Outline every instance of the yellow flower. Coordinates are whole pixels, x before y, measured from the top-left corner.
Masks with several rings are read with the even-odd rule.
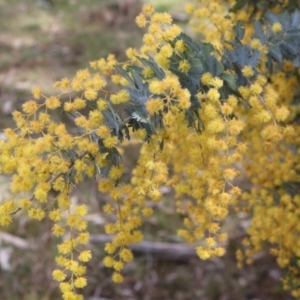
[[[147,22],[145,15],[143,13],[139,14],[136,18],[135,21],[138,26],[142,28],[146,26]]]
[[[145,4],[142,9],[142,11],[146,16],[150,16],[154,13],[154,9],[153,6],[149,5],[150,4]]]
[[[245,86],[240,86],[238,89],[238,90],[241,94],[243,97],[244,98],[246,99],[251,96],[251,92],[249,88]],[[253,91],[255,92],[255,88]],[[257,86],[258,85],[254,86],[257,87]]]
[[[163,106],[163,101],[160,99],[149,99],[146,103],[146,108],[150,115],[153,115],[163,109],[164,105]]]
[[[77,97],[74,99],[73,106],[73,110],[80,110],[86,107],[86,101],[81,98]]]
[[[32,92],[34,99],[38,100],[40,97],[42,93],[41,89],[38,87],[34,87],[32,90]]]
[[[34,193],[35,199],[36,199],[40,202],[46,202],[47,198],[48,198],[48,194],[51,188],[51,184],[47,182],[43,182],[43,183],[38,184],[34,191]]]
[[[62,191],[66,189],[67,184],[64,178],[60,177],[58,179],[57,178],[53,184],[53,189],[56,191]],[[68,141],[70,145],[72,143]]]
[[[187,73],[191,67],[190,63],[185,59],[183,61],[182,59],[179,63],[178,69],[182,72],[185,73]]]
[[[19,200],[19,205],[18,203],[19,207],[20,207],[24,209],[28,209],[32,206],[32,202],[28,199],[27,198],[23,198]]]
[[[83,89],[83,85],[81,80],[76,78],[75,77],[72,81],[71,85],[73,90],[75,91],[79,91]]]
[[[89,233],[87,232],[83,232],[81,233],[80,233],[76,239],[76,241],[80,244],[87,244],[89,240]]]
[[[112,276],[112,278],[113,282],[118,283],[122,283],[124,280],[124,278],[120,273],[114,272]]]
[[[53,271],[52,274],[53,279],[57,281],[61,281],[65,280],[66,276],[66,274],[60,270],[57,269]]]
[[[118,272],[122,270],[124,267],[124,263],[120,261],[115,261],[113,265],[114,270],[118,271]]]
[[[161,37],[161,27],[160,25],[155,23],[151,23],[148,28],[148,33],[149,33],[157,37]]]
[[[169,69],[170,65],[170,60],[166,57],[160,53],[156,55],[155,56],[154,58],[155,60],[161,67],[165,69]]]
[[[45,113],[40,113],[39,116],[39,121],[44,125],[48,124],[50,122],[50,118],[49,114]]]
[[[155,38],[152,34],[146,33],[143,37],[143,41],[146,46],[151,46],[155,45]]]
[[[58,210],[53,210],[49,212],[49,217],[52,221],[56,222],[61,220],[62,217],[60,211]]]
[[[227,233],[221,233],[218,238],[218,239],[220,242],[224,242],[227,241],[228,237]]]
[[[105,229],[105,233],[108,234],[114,234],[117,230],[116,226],[113,224],[108,223],[108,225],[107,223],[104,227]]]
[[[62,227],[56,224],[52,227],[52,232],[54,236],[63,236],[65,233],[65,229]]]
[[[171,57],[173,53],[173,49],[170,44],[165,44],[167,45],[162,46],[160,50],[160,54],[165,57],[168,58],[170,58]]]
[[[85,274],[86,274],[86,268],[87,270],[86,266],[80,265],[79,264],[77,268],[74,272],[74,274],[77,276],[81,276]]]
[[[210,223],[208,227],[209,232],[214,233],[218,232],[220,229],[220,225],[217,223]]]
[[[216,242],[215,243],[215,239],[213,238],[207,238],[206,241],[206,245],[207,243],[208,247],[214,247]]]
[[[76,216],[85,216],[87,213],[88,209],[86,205],[80,205],[75,208],[75,212],[74,212]]]
[[[180,53],[182,53],[186,50],[186,46],[183,40],[178,40],[177,42],[176,40],[175,46],[175,50]]]
[[[79,220],[81,221],[78,221],[76,225],[75,226],[75,227],[78,231],[82,231],[86,230],[87,226],[88,226],[87,221],[83,220]]]
[[[90,73],[88,69],[80,69],[82,70],[78,70],[76,73],[76,77],[75,78],[79,79],[81,81],[87,80],[90,76]]]
[[[162,196],[161,192],[157,189],[153,189],[149,194],[149,196],[153,201],[157,202],[161,201]]]
[[[114,259],[113,261],[112,257],[108,256],[106,256],[103,261],[103,264],[107,267],[109,268],[113,267],[114,263]]]
[[[10,215],[0,215],[0,225],[3,226],[7,226],[11,224],[12,223],[12,219]]]
[[[191,95],[189,91],[187,90],[189,89],[184,89],[180,91],[179,96],[179,100],[178,98],[179,103],[179,107],[182,109],[186,109],[190,108],[191,104],[190,97],[191,99]]]
[[[77,288],[82,288],[86,286],[87,285],[87,281],[86,278],[82,277],[77,277],[79,278],[76,278],[74,282],[74,286]]]
[[[103,209],[103,210],[106,214],[110,214],[114,213],[115,210],[114,209],[112,205],[108,204],[106,204]]]
[[[104,139],[109,137],[110,135],[110,131],[111,131],[109,127],[105,126],[101,126],[96,130],[96,134],[100,137]]]
[[[72,260],[67,260],[65,266],[67,270],[71,270],[70,271],[75,273],[78,269],[79,266],[77,261],[70,259]]]
[[[65,282],[61,282],[59,285],[60,290],[64,293],[68,292],[72,290],[72,285],[69,283]]]
[[[249,78],[254,75],[254,72],[251,66],[245,66],[242,70],[242,72],[245,77]]]
[[[151,22],[161,24],[165,23],[170,24],[172,23],[172,19],[171,15],[165,12],[163,13],[154,13],[151,18]]]
[[[177,25],[173,24],[173,25],[167,28],[163,33],[163,38],[167,41],[172,41],[177,37],[179,36],[181,32],[181,28]]]
[[[128,102],[130,99],[130,95],[126,90],[122,90],[120,91],[116,94],[112,95],[110,98],[111,102],[115,105],[118,105],[119,104]]]
[[[212,101],[216,101],[219,100],[220,96],[220,95],[217,89],[213,88],[209,89],[209,90],[207,94],[208,99]]]
[[[256,39],[251,40],[250,45],[252,49],[259,49],[263,46],[262,45],[260,40],[256,38]]]
[[[103,179],[99,182],[98,187],[99,191],[105,193],[110,191],[114,186],[114,182],[112,180],[108,179]]]
[[[43,129],[43,124],[40,122],[36,120],[34,120],[30,122],[30,125],[32,129],[35,133],[38,133],[42,131]]]
[[[221,88],[223,85],[223,80],[219,79],[221,78],[215,77],[211,80],[210,85],[217,89]]]
[[[190,3],[186,5],[185,8],[186,13],[191,14],[194,12],[195,8],[193,4]]]
[[[105,250],[108,254],[112,254],[116,251],[116,247],[111,243],[106,243],[105,246],[104,250],[105,248]]]
[[[119,166],[112,166],[109,172],[109,178],[113,180],[117,180],[117,179],[121,178],[122,174],[123,176],[124,169],[121,165]]]
[[[263,129],[261,133],[261,135],[265,140],[278,141],[282,139],[282,134],[280,128],[274,125],[269,125]]]
[[[261,94],[263,89],[262,88],[260,84],[259,83],[255,83],[250,86],[250,90],[253,95],[257,95]]]
[[[85,116],[81,115],[82,116],[76,117],[75,122],[75,123],[78,127],[82,127],[83,128],[87,127],[88,121]]]
[[[235,169],[231,168],[228,168],[224,170],[223,173],[224,178],[228,180],[231,180],[236,177],[237,174]]]
[[[115,136],[109,136],[111,137],[107,137],[106,140],[105,138],[103,142],[105,147],[110,148],[111,148],[115,147],[118,143],[118,138]]]
[[[29,114],[35,113],[37,111],[38,107],[37,103],[34,101],[29,101],[25,102],[22,106],[22,109],[24,113]]]
[[[285,106],[281,106],[283,107],[278,108],[275,113],[275,117],[277,121],[285,121],[289,115],[290,113],[290,112]]]
[[[45,213],[42,209],[38,208],[30,208],[28,212],[28,216],[33,219],[36,219],[40,221],[44,218],[46,214]]]
[[[148,217],[152,216],[153,214],[153,209],[149,207],[147,207],[143,209],[142,212],[143,216]]]
[[[224,255],[225,253],[225,249],[220,247],[219,247],[215,249],[214,252],[216,256],[220,257]]]
[[[133,260],[133,255],[131,250],[125,248],[121,250],[120,254],[119,254],[121,259],[125,262],[129,262]]]
[[[145,67],[142,72],[144,78],[150,78],[154,76],[154,74],[153,70],[149,67]]]
[[[69,88],[70,86],[70,82],[68,78],[64,78],[60,81],[55,83],[54,87],[57,88],[61,88],[59,89],[65,90]]]
[[[211,256],[208,250],[207,250],[202,247],[197,247],[196,250],[196,252],[200,259],[205,260],[209,259]]]
[[[83,298],[81,297],[75,293],[71,291],[67,291],[65,292],[64,292],[62,296],[63,298],[63,300],[80,300]]]
[[[223,114],[227,116],[233,113],[233,107],[228,104],[229,103],[225,103],[223,104],[221,109]]]
[[[84,92],[84,97],[88,100],[95,100],[97,96],[97,94],[98,94],[96,90],[92,89],[89,89]]]
[[[213,76],[209,73],[207,72],[203,74],[201,78],[201,83],[205,85],[209,85],[211,82],[213,78]]]
[[[282,25],[279,23],[277,22],[272,25],[272,29],[274,32],[278,32],[282,30]]]
[[[262,110],[254,116],[256,117],[255,119],[260,123],[266,123],[270,121],[271,119],[271,114],[266,110]]]
[[[55,97],[50,97],[46,99],[45,103],[47,108],[53,110],[61,106],[61,102],[60,102],[59,98]]]
[[[92,110],[94,111],[90,111],[89,115],[89,119],[93,126],[97,127],[102,124],[104,120],[104,116],[103,115],[99,110]]]
[[[208,131],[212,133],[217,133],[221,132],[225,130],[225,124],[223,120],[219,118],[217,118],[211,121],[207,124],[207,129],[206,127],[207,131]]]
[[[163,90],[162,82],[161,82],[158,80],[154,80],[150,82],[149,89],[152,94],[160,94],[164,91]]]
[[[137,60],[136,59],[136,57],[138,54],[137,50],[134,48],[131,47],[127,49],[126,52],[126,56],[133,61]],[[122,78],[124,78],[120,76],[120,83]]]
[[[80,220],[78,216],[73,215],[69,215],[67,218],[67,224],[71,227],[77,227],[78,224]]]
[[[97,108],[101,111],[106,110],[108,107],[106,101],[103,99],[99,99],[97,102]]]
[[[73,241],[71,240],[67,240],[62,243],[58,245],[58,252],[62,254],[68,254],[72,252],[73,248]]]

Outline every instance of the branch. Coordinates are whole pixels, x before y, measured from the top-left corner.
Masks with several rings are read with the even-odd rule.
[[[159,260],[182,261],[187,261],[193,258],[197,257],[195,250],[195,246],[171,243],[156,242],[142,241],[142,242],[135,244],[130,245],[129,247],[133,252],[138,253],[145,254],[149,254],[153,255],[155,259]],[[103,234],[96,235],[90,235],[90,241],[94,243],[104,243],[111,242],[113,238],[110,236]]]

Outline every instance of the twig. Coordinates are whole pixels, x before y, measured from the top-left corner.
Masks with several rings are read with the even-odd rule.
[[[187,261],[193,258],[197,257],[195,250],[195,246],[172,243],[155,242],[143,241],[142,242],[135,244],[130,245],[130,248],[133,252],[145,254],[149,254],[153,255],[156,259],[160,260],[181,261]],[[96,235],[90,235],[90,241],[96,243],[102,243],[111,242],[114,237],[102,234]]]

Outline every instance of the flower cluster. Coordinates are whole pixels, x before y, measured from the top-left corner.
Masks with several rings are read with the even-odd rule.
[[[144,45],[139,50],[130,48],[125,52],[129,60],[120,64],[113,55],[91,62],[90,69],[79,70],[72,79],[63,79],[55,83],[59,95],[46,97],[38,87],[32,90],[33,99],[23,104],[22,110],[12,113],[17,128],[4,130],[6,141],[0,141],[0,171],[11,176],[11,197],[0,203],[0,225],[8,226],[16,212],[22,209],[27,212],[29,217],[39,221],[47,217],[53,222],[52,234],[61,239],[58,245],[57,267],[52,274],[59,285],[65,300],[84,299],[78,290],[87,285],[85,263],[91,259],[91,251],[85,248],[89,238],[86,218],[88,204],[72,204],[71,196],[72,188],[89,178],[98,178],[98,191],[108,194],[109,200],[103,211],[113,217],[105,226],[105,232],[113,238],[105,246],[104,265],[113,269],[112,280],[117,283],[123,282],[122,269],[134,258],[129,244],[140,242],[143,238],[140,228],[144,219],[153,215],[155,204],[163,200],[162,186],[167,185],[173,189],[177,212],[182,215],[183,225],[177,232],[186,242],[194,244],[197,255],[203,260],[224,255],[227,235],[222,229],[222,223],[228,214],[230,207],[253,212],[251,225],[248,229],[249,238],[244,240],[245,251],[238,250],[237,257],[241,266],[244,256],[249,264],[253,255],[261,250],[267,240],[272,246],[271,253],[276,256],[280,267],[287,268],[293,276],[294,296],[300,295],[299,263],[299,197],[295,191],[299,185],[299,125],[297,121],[300,106],[296,100],[299,75],[292,62],[285,61],[282,70],[276,67],[271,74],[266,65],[268,50],[253,34],[253,27],[247,26],[244,38],[238,43],[242,51],[260,51],[256,63],[224,63],[223,55],[234,48],[232,41],[236,39],[236,22],[247,17],[242,14],[228,14],[225,6],[216,1],[202,1],[195,5],[189,4],[186,9],[191,16],[191,23],[196,32],[200,32],[205,43],[197,44],[181,33],[181,29],[173,24],[170,14],[155,12],[152,6],[146,4],[136,19],[138,26],[147,30],[143,38]],[[121,159],[121,144],[127,138],[127,142],[142,143],[137,163],[133,170],[130,182],[123,181],[124,168]],[[235,183],[238,176],[244,169],[254,188],[246,192]],[[56,121],[52,114],[62,110],[74,123],[77,134],[65,124]],[[283,29],[280,21],[271,25],[272,32],[281,33]],[[125,107],[126,118],[117,112],[114,106]],[[117,92],[111,91],[108,82],[120,86]],[[251,46],[243,48],[247,42]]]

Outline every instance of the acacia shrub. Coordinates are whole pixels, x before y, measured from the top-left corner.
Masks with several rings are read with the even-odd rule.
[[[178,235],[189,243],[195,243],[196,254],[203,260],[224,255],[227,235],[221,226],[231,207],[251,213],[252,220],[247,232],[249,236],[243,242],[244,248],[237,252],[238,264],[252,263],[252,256],[270,244],[271,254],[276,255],[279,266],[287,270],[284,280],[285,287],[290,289],[295,297],[299,297],[299,227],[298,223],[300,198],[298,194],[299,178],[299,163],[298,86],[300,58],[300,12],[289,2],[285,8],[273,2],[263,10],[249,1],[237,1],[231,12],[218,1],[198,1],[196,5],[188,4],[186,10],[191,16],[191,27],[202,36],[198,39],[191,38],[172,22],[171,14],[155,12],[152,6],[146,4],[135,20],[140,28],[147,27],[140,50],[130,48],[126,50],[127,61],[118,63],[113,55],[91,62],[90,69],[79,70],[72,79],[65,78],[55,83],[59,94],[47,97],[39,88],[32,89],[33,99],[24,103],[21,111],[12,112],[17,127],[4,130],[6,140],[0,142],[0,171],[11,176],[10,190],[13,195],[0,204],[0,224],[5,227],[11,223],[14,215],[20,210],[26,211],[29,217],[38,221],[48,217],[53,221],[52,234],[62,238],[58,245],[57,268],[52,273],[60,288],[64,299],[84,299],[78,290],[87,286],[85,263],[90,260],[92,254],[87,246],[89,238],[85,216],[88,210],[88,204],[72,205],[70,195],[75,186],[86,180],[97,180],[99,191],[108,193],[110,201],[104,206],[104,212],[114,216],[114,222],[105,224],[105,232],[113,236],[112,242],[105,243],[104,265],[114,270],[112,280],[117,283],[123,282],[122,269],[134,257],[128,245],[141,241],[144,237],[139,229],[144,219],[155,213],[152,204],[162,200],[161,185],[173,187],[177,212],[183,216],[183,227],[178,229]],[[142,143],[137,164],[133,171],[130,183],[123,182],[122,143]],[[69,131],[66,125],[51,118],[52,112],[62,111],[69,116],[78,130],[76,134]],[[253,185],[251,191],[244,191],[233,181],[241,174],[238,165],[242,165]],[[109,90],[108,81],[120,86],[117,92]],[[258,21],[254,18],[263,15],[263,19]]]

